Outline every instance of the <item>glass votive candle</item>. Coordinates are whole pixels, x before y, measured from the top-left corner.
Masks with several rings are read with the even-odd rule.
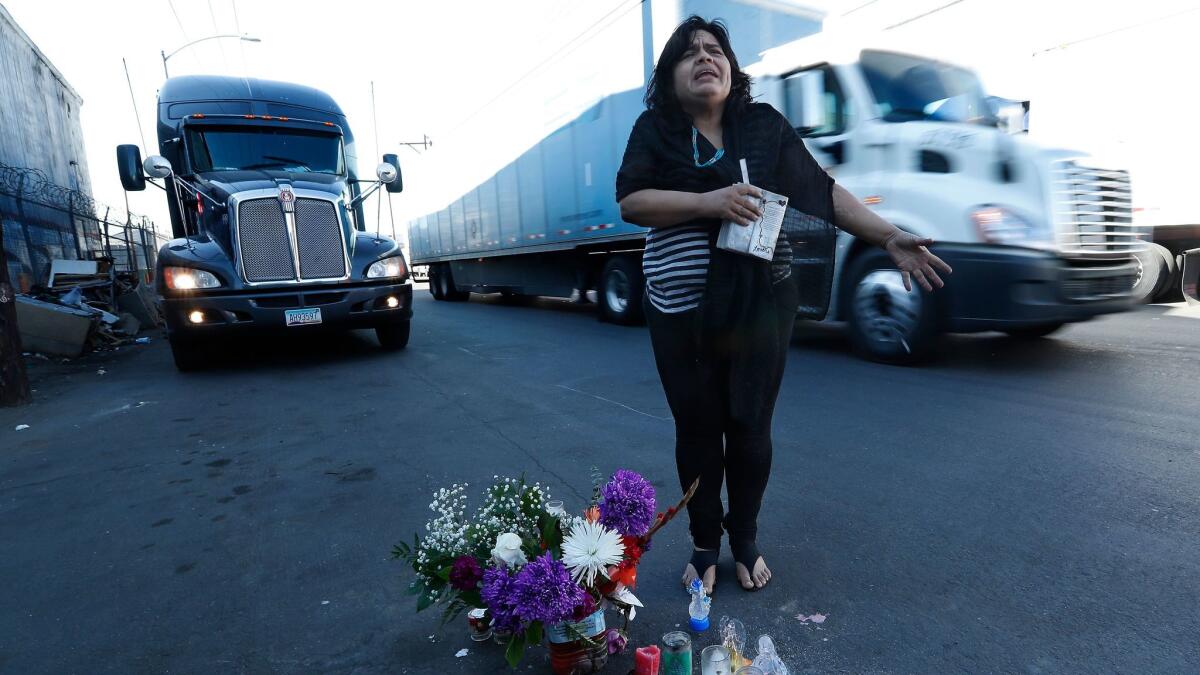
[[[664,634],[661,640],[661,670],[663,675],[692,675],[692,642],[689,634],[681,631],[675,631]]]
[[[564,502],[561,500],[547,500],[544,505],[545,511],[549,514],[560,518],[566,514],[564,507]]]
[[[489,619],[486,614],[488,610],[481,608],[472,608],[467,614],[469,638],[473,641],[480,642],[486,641],[492,638],[493,634]]]
[[[735,675],[766,675],[765,671],[758,667],[753,665],[747,665],[737,670]]]
[[[701,675],[732,675],[730,656],[728,649],[720,645],[713,645],[703,649],[701,655]]]

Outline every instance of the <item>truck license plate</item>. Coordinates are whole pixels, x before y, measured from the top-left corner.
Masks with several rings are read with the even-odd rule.
[[[305,308],[303,309],[294,309],[285,311],[285,318],[287,326],[305,325],[322,323],[321,308]]]

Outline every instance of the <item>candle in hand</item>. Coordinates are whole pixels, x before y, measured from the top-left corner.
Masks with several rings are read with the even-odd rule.
[[[655,644],[650,646],[638,648],[635,654],[635,675],[658,675],[660,663],[660,649]]]

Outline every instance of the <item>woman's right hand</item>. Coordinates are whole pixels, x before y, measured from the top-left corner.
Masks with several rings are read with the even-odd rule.
[[[728,220],[743,226],[747,226],[757,221],[761,216],[760,200],[763,194],[760,189],[748,184],[737,184],[702,194],[705,201],[705,211],[709,217],[719,219],[723,221]]]

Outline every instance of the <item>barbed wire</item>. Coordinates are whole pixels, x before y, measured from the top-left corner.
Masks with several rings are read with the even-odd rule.
[[[76,215],[100,221],[108,213],[125,215],[132,224],[139,226],[145,222],[159,238],[166,239],[157,233],[152,220],[143,215],[127,211],[123,208],[113,207],[98,202],[84,192],[57,184],[50,179],[45,172],[39,169],[11,166],[0,161],[0,192],[12,197],[28,201],[37,205],[67,211],[73,211]]]

